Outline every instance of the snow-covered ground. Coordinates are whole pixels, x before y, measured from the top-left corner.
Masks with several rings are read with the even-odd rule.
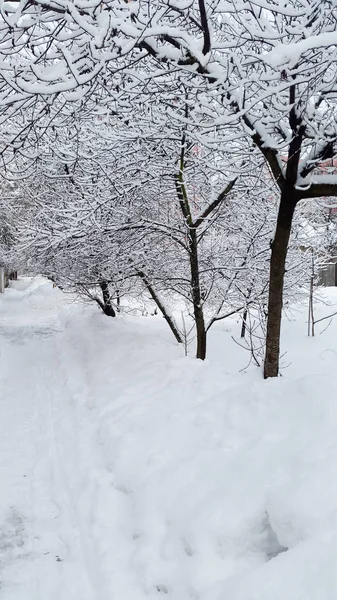
[[[16,282],[0,299],[0,600],[141,600],[166,598],[176,600],[337,600],[337,349],[336,320],[320,335],[327,323],[322,321],[315,338],[306,338],[305,310],[297,309],[284,324],[285,363],[290,363],[279,380],[263,381],[259,369],[238,372],[247,362],[247,355],[230,339],[240,328],[235,319],[225,321],[211,333],[209,358],[205,363],[184,357],[161,317],[133,317],[108,319],[93,306],[78,304],[41,278]],[[326,290],[325,299],[337,304],[337,289]],[[318,316],[335,311],[324,304],[317,309]]]

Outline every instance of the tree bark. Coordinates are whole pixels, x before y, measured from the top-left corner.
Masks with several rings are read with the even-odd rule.
[[[197,345],[196,358],[198,359],[205,360],[206,356],[207,344],[207,337],[204,318],[203,311],[202,307],[194,305],[194,315],[196,324],[197,340]]]
[[[103,311],[107,316],[116,317],[116,313],[111,303],[111,299],[109,289],[108,283],[104,280],[98,282],[102,292],[103,301],[100,305]]]
[[[308,321],[308,336],[310,336],[314,337],[315,333],[314,309],[313,297],[314,289],[314,275],[312,274],[310,278],[309,299]]]
[[[174,336],[178,343],[183,343],[182,338],[175,323],[173,318],[168,314],[164,305],[161,301],[159,296],[147,278],[144,272],[138,270],[138,275],[142,280],[148,291],[161,312],[163,316],[170,328]]]
[[[240,336],[241,338],[245,338],[246,328],[248,312],[247,309],[245,309],[242,318],[242,323]]]
[[[189,253],[191,277],[191,284],[193,307],[195,321],[196,325],[197,341],[197,345],[196,358],[203,360],[206,358],[207,340],[207,335],[202,304],[202,298],[200,285],[198,251],[198,242],[196,229],[192,228],[188,231],[189,245]]]
[[[296,193],[294,189],[285,188],[282,192],[281,197],[276,228],[275,235],[272,245],[272,249],[270,266],[269,290],[266,345],[266,350],[264,366],[264,378],[278,377],[279,369],[280,339],[281,322],[283,301],[283,294],[285,271],[285,265],[292,222],[297,200]]]

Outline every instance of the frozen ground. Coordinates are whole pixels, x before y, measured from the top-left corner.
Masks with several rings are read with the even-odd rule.
[[[304,312],[298,309],[284,326],[285,362],[291,363],[280,380],[264,382],[257,368],[238,373],[248,360],[246,354],[230,340],[240,326],[233,320],[224,323],[210,335],[210,358],[204,363],[183,356],[160,317],[107,318],[94,307],[76,304],[41,278],[19,281],[0,298],[0,600],[252,600],[337,600],[337,318],[323,334],[308,340]],[[326,300],[337,303],[337,289],[326,291]],[[327,314],[334,310],[322,305],[317,314]]]

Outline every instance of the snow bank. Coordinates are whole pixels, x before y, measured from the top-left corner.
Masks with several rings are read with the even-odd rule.
[[[36,276],[34,277],[21,277],[16,280],[9,281],[9,287],[8,291],[16,290],[14,291],[20,292],[24,295],[28,295],[35,292],[42,287],[44,291],[49,290],[54,287],[51,281],[42,276]]]
[[[229,332],[215,333],[213,338],[219,345],[212,352],[214,359],[203,363],[181,357],[157,319],[111,322],[98,315],[71,328],[72,344],[82,354],[91,391],[88,408],[95,419],[97,430],[93,435],[100,450],[97,460],[104,473],[104,482],[99,485],[93,517],[100,563],[108,589],[125,598],[149,598],[164,594],[175,600],[194,598],[205,600],[225,598],[265,599],[335,598],[336,588],[333,561],[330,575],[313,585],[314,572],[307,564],[326,570],[325,551],[333,551],[337,504],[337,484],[334,475],[337,458],[337,379],[324,373],[327,363],[318,360],[332,342],[336,348],[332,327],[322,338],[306,339],[304,311],[297,311],[295,321],[285,321],[285,334],[298,357],[299,376],[294,363],[280,380],[263,382],[256,371],[240,375],[225,370],[232,347]],[[306,362],[321,365],[322,374],[304,375]],[[89,340],[83,354],[83,330]]]

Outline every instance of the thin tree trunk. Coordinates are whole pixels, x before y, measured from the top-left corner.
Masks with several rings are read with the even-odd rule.
[[[174,321],[173,317],[168,314],[164,305],[161,301],[160,298],[147,278],[144,272],[138,270],[138,275],[142,280],[148,291],[161,312],[164,318],[168,324],[174,336],[178,343],[183,343],[183,340]]]
[[[311,334],[311,324],[312,320],[311,309],[311,296],[310,298],[311,290],[311,279],[310,282],[309,294],[308,313],[308,327],[307,334],[309,338]]]
[[[247,309],[245,309],[243,314],[242,321],[241,332],[240,336],[241,338],[245,338],[246,329],[247,319],[248,312]]]
[[[205,360],[206,356],[207,342],[207,337],[204,318],[203,311],[202,307],[194,305],[194,313],[196,325],[197,339],[197,345],[196,358],[198,359]]]
[[[308,328],[308,336],[310,336],[314,337],[315,333],[314,310],[313,298],[314,288],[314,275],[312,275],[310,279],[309,303]]]
[[[293,216],[296,204],[295,192],[288,188],[282,192],[276,228],[275,235],[272,245],[272,249],[270,265],[269,290],[266,344],[266,350],[264,366],[264,378],[278,377],[279,369],[280,339],[281,322],[283,301],[283,293],[285,270],[285,266]]]
[[[202,299],[200,286],[198,252],[198,246],[197,233],[195,229],[191,228],[188,233],[189,239],[189,256],[190,260],[191,282],[194,317],[196,325],[197,339],[197,345],[196,358],[203,360],[206,358],[207,340],[207,335],[202,304]]]
[[[99,285],[102,291],[103,303],[99,303],[103,311],[107,316],[116,317],[116,313],[111,303],[111,299],[109,289],[108,283],[104,280],[103,280],[99,282]]]
[[[314,290],[315,270],[315,266],[314,253],[313,249],[311,249],[312,257],[312,270],[310,286],[310,303],[311,309],[312,329],[311,331],[313,338],[315,334],[315,330],[314,309]]]

